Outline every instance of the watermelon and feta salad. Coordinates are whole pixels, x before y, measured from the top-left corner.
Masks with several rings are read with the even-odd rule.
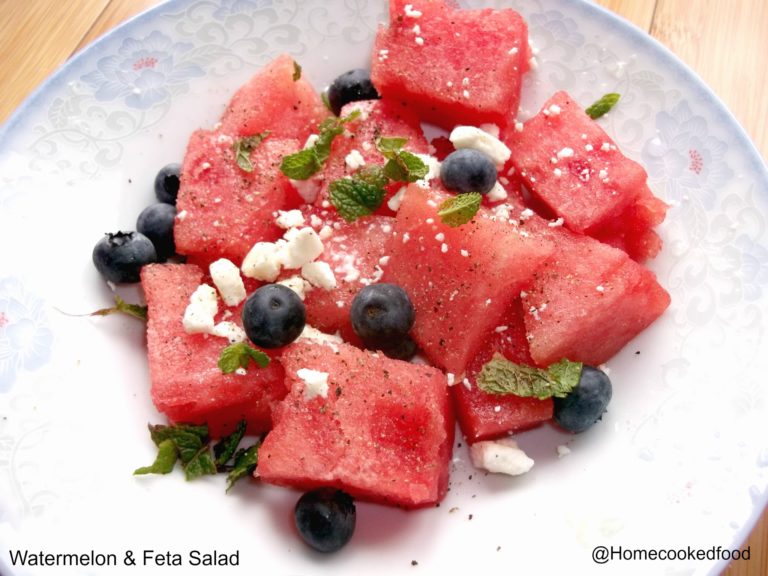
[[[598,422],[612,395],[612,383],[600,367],[662,314],[671,300],[645,263],[657,255],[663,244],[655,229],[664,218],[667,205],[648,188],[644,167],[624,155],[599,122],[620,97],[610,93],[588,108],[565,92],[554,93],[528,121],[517,119],[521,89],[532,58],[525,20],[512,9],[462,10],[443,0],[390,0],[390,20],[378,29],[369,70],[344,71],[322,95],[303,77],[301,66],[286,54],[275,58],[235,93],[217,125],[193,132],[182,162],[165,166],[154,181],[158,203],[141,212],[136,231],[107,234],[95,247],[92,260],[109,282],[141,282],[147,309],[118,301],[118,309],[146,316],[151,398],[168,423],[150,426],[158,460],[136,473],[168,473],[180,459],[187,478],[227,471],[230,485],[243,476],[307,492],[295,506],[297,530],[311,546],[327,552],[342,547],[354,532],[354,498],[408,509],[435,505],[447,494],[456,422],[469,445],[474,465],[492,472],[521,474],[534,464],[509,436],[547,422],[576,434]],[[423,124],[444,132],[428,142]],[[245,435],[259,438],[252,446],[239,447]]]

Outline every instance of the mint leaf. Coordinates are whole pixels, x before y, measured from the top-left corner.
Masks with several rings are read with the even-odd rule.
[[[331,146],[335,137],[343,133],[345,124],[354,120],[360,116],[360,111],[354,111],[344,118],[328,118],[322,122],[318,128],[318,138],[313,146],[284,157],[281,163],[280,168],[284,175],[294,180],[306,180],[310,178],[320,170],[330,154]]]
[[[328,91],[323,91],[321,94],[321,99],[328,111],[333,112],[333,110],[331,106],[327,92]]]
[[[134,471],[134,475],[157,474],[168,474],[173,470],[178,456],[178,452],[174,441],[170,439],[165,439],[158,446],[158,452],[154,462],[151,466],[143,467],[139,468]]]
[[[250,159],[250,153],[255,149],[270,135],[270,131],[266,131],[252,136],[242,138],[234,141],[233,148],[237,165],[246,172],[252,172],[254,169]]]
[[[170,439],[176,447],[180,459],[184,464],[188,463],[208,440],[208,430],[207,426],[199,426],[184,424],[172,425],[174,426],[156,425],[149,425],[150,434],[154,443],[159,447],[162,442]]]
[[[380,186],[378,182],[372,183],[363,178],[356,178],[343,178],[332,182],[329,187],[330,193],[330,201],[344,219],[348,222],[353,222],[358,218],[372,214],[380,206],[383,201],[385,193],[384,187]]]
[[[253,348],[246,343],[241,342],[226,346],[222,351],[218,362],[218,366],[224,374],[229,374],[234,372],[239,368],[246,369],[251,361],[255,362],[260,368],[264,368],[270,364],[270,357],[262,351]]]
[[[252,475],[258,462],[258,456],[259,442],[246,449],[239,450],[235,456],[234,466],[227,476],[227,484],[226,491],[228,492],[239,479]]]
[[[585,110],[586,114],[593,119],[596,119],[604,115],[612,109],[620,99],[620,94],[616,93],[607,93]]]
[[[298,81],[301,77],[302,73],[302,67],[295,61],[293,61],[294,71],[292,78],[294,82]]]
[[[480,389],[490,394],[512,394],[523,397],[535,397],[541,399],[552,397],[565,397],[578,383],[581,373],[582,367],[581,363],[564,360],[552,365],[547,369],[541,369],[511,362],[497,353],[492,359],[484,365],[477,377],[477,384]]]
[[[482,194],[475,192],[463,193],[447,199],[438,207],[438,215],[443,223],[449,226],[454,227],[460,226],[471,221],[478,211],[482,200]]]
[[[403,137],[381,137],[376,140],[377,149],[386,159],[392,159],[399,153],[403,146],[407,143],[408,139]]]
[[[244,436],[246,429],[246,420],[239,421],[235,430],[232,434],[223,438],[213,446],[213,450],[215,458],[215,464],[217,468],[223,467],[232,457],[235,453],[238,445]]]
[[[184,467],[185,478],[189,481],[205,475],[212,475],[218,473],[210,452],[209,446],[206,444],[197,451]]]
[[[92,316],[106,316],[115,313],[122,313],[146,321],[148,314],[148,308],[149,307],[135,304],[130,304],[124,301],[119,295],[115,294],[114,300],[115,302],[115,306],[111,308],[100,309],[90,314]]]

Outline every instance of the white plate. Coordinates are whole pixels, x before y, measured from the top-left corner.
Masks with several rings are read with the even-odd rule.
[[[645,164],[654,191],[673,205],[661,230],[666,248],[652,266],[673,296],[669,312],[609,363],[616,390],[609,414],[588,433],[571,438],[547,426],[518,438],[537,462],[532,472],[520,478],[490,477],[469,470],[465,449],[457,450],[451,492],[439,508],[410,512],[360,504],[356,537],[343,552],[327,557],[312,553],[292,534],[291,511],[297,493],[253,484],[224,495],[221,477],[186,484],[181,477],[135,478],[130,472],[154,458],[145,423],[162,421],[150,403],[142,324],[129,318],[81,318],[63,314],[88,312],[108,304],[112,296],[89,262],[93,245],[104,232],[132,228],[140,209],[152,201],[152,178],[163,164],[181,159],[190,131],[214,123],[235,88],[280,51],[292,53],[318,88],[349,67],[365,64],[377,20],[384,17],[385,3],[371,0],[191,0],[166,3],[109,34],[67,64],[26,103],[0,133],[0,541],[2,574],[190,574],[192,569],[123,567],[126,550],[141,558],[144,549],[186,555],[193,550],[239,553],[239,568],[195,569],[194,574],[350,574],[445,573],[704,574],[723,567],[716,560],[614,561],[598,567],[591,558],[595,545],[627,549],[732,548],[744,540],[766,500],[768,479],[768,407],[764,382],[768,366],[765,341],[768,282],[768,175],[762,161],[732,117],[691,72],[645,34],[589,3],[562,0],[497,2],[518,8],[528,19],[539,68],[526,79],[522,116],[529,115],[555,89],[566,89],[584,105],[610,90],[622,93],[622,103],[602,122],[627,154]],[[9,549],[65,553],[116,553],[118,568],[9,568]],[[565,442],[573,453],[557,458],[556,446]]]

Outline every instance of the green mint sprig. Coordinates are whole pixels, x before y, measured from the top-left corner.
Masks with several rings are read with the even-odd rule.
[[[490,394],[512,394],[523,397],[535,397],[541,399],[556,397],[560,398],[564,397],[578,385],[581,374],[583,364],[579,362],[574,362],[564,359],[543,369],[511,362],[497,353],[491,360],[484,365],[477,377],[477,384],[480,389]]]
[[[381,206],[385,195],[385,187],[388,181],[381,167],[366,167],[351,177],[339,179],[332,182],[329,187],[329,198],[331,203],[347,222],[353,222],[358,218],[372,214]]]
[[[586,114],[593,119],[599,118],[610,111],[618,102],[621,96],[617,93],[607,93],[590,106],[585,110]]]
[[[114,299],[115,303],[115,307],[101,309],[91,313],[90,316],[105,316],[117,313],[121,313],[142,320],[146,321],[148,314],[148,307],[146,306],[134,304],[130,304],[124,301],[119,295],[115,294]]]
[[[235,140],[233,144],[233,148],[237,165],[245,172],[252,172],[254,168],[250,158],[250,153],[255,149],[271,134],[268,130],[261,133],[251,136]]]
[[[318,138],[312,146],[293,154],[285,156],[282,161],[280,168],[284,175],[293,180],[308,180],[322,168],[330,153],[333,140],[344,132],[344,125],[360,117],[360,112],[356,110],[342,118],[328,118],[321,123],[318,129]]]
[[[376,140],[377,149],[388,160],[384,166],[384,173],[391,181],[408,182],[413,182],[425,178],[429,172],[429,168],[419,157],[412,153],[401,149],[407,142],[407,138],[397,137],[383,137]]]
[[[227,473],[227,493],[237,481],[252,474],[258,462],[258,449],[260,445],[258,441],[249,447],[237,449],[246,432],[246,421],[241,419],[233,433],[223,438],[211,447],[207,426],[180,424],[170,426],[162,425],[149,425],[151,437],[158,448],[158,453],[152,465],[139,468],[134,471],[134,475],[157,474],[169,474],[173,469],[177,461],[181,461],[186,480],[193,480],[202,476]]]
[[[223,374],[230,374],[236,371],[238,368],[247,369],[251,361],[255,362],[260,368],[264,368],[268,366],[270,362],[270,357],[263,352],[254,348],[243,342],[227,345],[222,351],[217,364]]]
[[[475,192],[470,192],[456,195],[445,200],[438,208],[438,215],[443,223],[452,227],[458,227],[471,221],[477,213],[480,207],[482,200],[482,194]]]

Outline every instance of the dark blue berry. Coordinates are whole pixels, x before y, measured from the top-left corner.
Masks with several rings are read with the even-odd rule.
[[[118,232],[114,234],[108,233],[95,245],[92,255],[93,262],[96,268],[105,279],[114,283],[134,283],[140,281],[140,271],[143,266],[157,261],[157,255],[153,243],[145,236],[137,232]]]
[[[320,488],[306,493],[299,499],[295,507],[294,515],[295,523],[299,533],[308,545],[321,552],[333,552],[338,550],[348,543],[354,532],[356,521],[356,510],[354,502],[350,495],[340,490],[331,488]]]
[[[459,193],[477,192],[481,194],[487,194],[494,186],[497,180],[497,170],[492,160],[485,153],[469,148],[464,148],[451,153],[442,161],[440,176],[445,187]]]
[[[350,318],[354,330],[361,339],[367,348],[394,352],[402,345],[415,321],[415,314],[413,306],[405,290],[395,284],[379,283],[366,286],[357,293],[351,305]]]
[[[160,169],[156,176],[154,183],[155,194],[159,202],[175,205],[180,185],[180,174],[181,166],[177,163],[171,163]]]
[[[169,257],[175,254],[175,247],[173,231],[174,222],[176,214],[176,206],[164,203],[158,203],[149,206],[142,211],[138,217],[136,226],[138,232],[148,237],[155,247],[158,261],[163,263]]]
[[[327,91],[328,101],[332,110],[335,115],[339,115],[343,106],[351,102],[381,98],[371,82],[369,71],[362,69],[353,69],[337,77],[330,86]]]
[[[259,288],[247,299],[242,312],[243,326],[247,335],[252,342],[258,346],[269,349],[282,347],[294,341],[303,331],[306,321],[306,313],[304,304],[296,292],[285,286],[278,284],[269,284]]]
[[[554,398],[554,420],[562,428],[567,431],[577,433],[585,431],[600,419],[612,397],[612,384],[605,372],[584,364],[578,385],[564,398]]]

